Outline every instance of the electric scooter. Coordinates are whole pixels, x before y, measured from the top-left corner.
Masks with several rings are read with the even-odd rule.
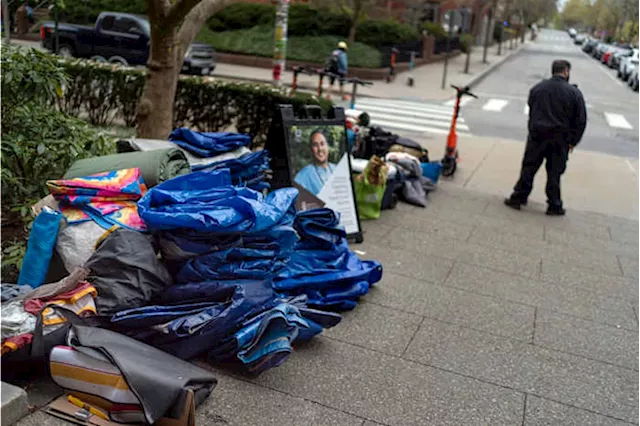
[[[446,148],[444,157],[441,162],[442,164],[442,175],[448,177],[453,175],[456,171],[458,158],[456,126],[460,110],[460,101],[463,96],[467,95],[477,99],[477,96],[470,92],[470,88],[467,86],[461,88],[457,86],[451,85],[452,88],[456,89],[456,102],[455,102],[453,118],[447,140]]]

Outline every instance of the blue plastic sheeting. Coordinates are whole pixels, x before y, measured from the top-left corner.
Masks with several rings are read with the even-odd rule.
[[[268,151],[262,150],[255,152],[246,154],[238,158],[230,159],[211,164],[191,166],[193,171],[209,171],[218,170],[226,168],[230,170],[232,184],[238,186],[245,186],[258,191],[271,187],[266,181],[266,171],[270,169],[269,160],[270,162]]]
[[[274,308],[255,317],[245,323],[242,329],[235,333],[238,349],[236,356],[245,366],[250,373],[258,373],[277,366],[283,363],[292,351],[291,344],[297,337],[299,329],[307,328],[308,324],[301,316],[297,308],[288,304],[280,304]]]
[[[35,219],[28,240],[26,253],[24,257],[18,280],[18,285],[28,285],[34,288],[38,287],[43,284],[47,274],[55,245],[61,220],[63,216],[60,212],[45,207]]]
[[[277,303],[272,289],[268,280],[246,282],[241,285],[232,280],[213,286],[202,283],[201,291],[206,292],[207,298],[203,302],[174,305],[163,305],[149,306],[120,312],[112,316],[111,321],[116,330],[184,359],[189,359],[212,350],[225,337],[237,332],[246,320],[274,307]],[[196,289],[191,287],[191,295]]]
[[[251,142],[250,135],[227,132],[206,133],[193,131],[186,128],[177,128],[169,135],[169,140],[190,152],[203,157],[211,157],[229,152],[239,148],[248,146]]]
[[[341,310],[354,309],[359,297],[367,293],[370,287],[382,278],[382,265],[375,261],[362,261],[350,250],[344,235],[344,230],[340,227],[338,214],[328,209],[323,208],[298,213],[294,222],[294,226],[301,238],[290,255],[290,259],[274,279],[273,287],[281,295],[291,295],[305,294],[308,298],[308,305],[324,309]]]
[[[282,300],[298,308],[302,316],[309,326],[306,328],[300,330],[296,340],[301,341],[305,341],[309,340],[314,336],[322,332],[323,329],[334,327],[341,322],[342,316],[337,313],[313,309],[308,306],[308,299],[306,295],[299,295],[294,297],[290,297]]]
[[[274,191],[265,197],[260,193],[251,189],[231,186],[231,177],[228,168],[209,172],[196,172],[171,179],[149,190],[137,205],[139,214],[151,230],[190,229],[203,232],[218,233],[252,233],[264,231],[283,221],[291,221],[295,214],[295,201],[299,192],[293,188],[285,188]]]

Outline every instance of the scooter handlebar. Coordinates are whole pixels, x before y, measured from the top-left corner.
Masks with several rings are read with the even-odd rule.
[[[469,87],[467,86],[460,88],[459,86],[451,85],[449,85],[453,88],[462,96],[463,95],[468,95],[472,97],[477,99],[478,98],[475,94],[471,93]]]

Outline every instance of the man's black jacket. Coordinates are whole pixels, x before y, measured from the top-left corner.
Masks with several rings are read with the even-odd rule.
[[[552,139],[565,142],[572,146],[578,145],[586,128],[587,115],[584,100],[581,92],[576,86],[569,84],[562,76],[555,76],[541,82],[532,88],[529,94],[528,104],[530,108],[529,122],[528,126],[530,135],[534,138]]]

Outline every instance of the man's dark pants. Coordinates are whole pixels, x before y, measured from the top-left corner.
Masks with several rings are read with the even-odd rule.
[[[556,137],[535,136],[529,135],[526,146],[520,177],[511,196],[511,200],[519,202],[523,204],[527,202],[528,197],[532,190],[534,177],[541,165],[546,160],[547,181],[546,192],[550,209],[558,209],[562,208],[562,203],[560,189],[560,179],[566,168],[566,164],[569,150],[569,146],[567,142],[561,138]]]

